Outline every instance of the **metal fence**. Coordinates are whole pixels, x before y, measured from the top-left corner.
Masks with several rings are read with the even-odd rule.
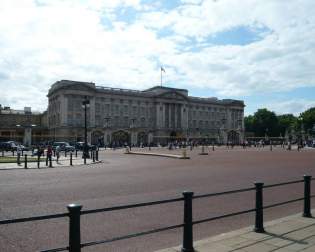
[[[216,193],[212,193],[194,196],[194,192],[185,191],[181,197],[171,199],[147,202],[96,209],[82,211],[82,205],[71,204],[67,206],[68,212],[64,213],[15,219],[0,220],[0,225],[10,224],[34,221],[60,218],[69,217],[69,241],[68,246],[64,247],[42,250],[42,252],[54,252],[61,251],[80,252],[82,248],[132,238],[174,229],[183,228],[183,236],[182,251],[189,252],[194,252],[193,243],[193,226],[199,224],[225,218],[248,213],[255,212],[255,220],[254,231],[258,233],[265,233],[263,219],[263,210],[304,200],[303,209],[303,217],[312,217],[311,212],[311,198],[315,196],[315,195],[311,195],[311,183],[312,177],[304,174],[303,179],[274,184],[266,185],[261,182],[255,182],[253,187]],[[81,243],[80,219],[82,215],[92,214],[104,212],[116,211],[120,210],[171,203],[183,201],[184,205],[183,209],[184,215],[184,222],[180,224],[150,230],[104,240]],[[247,192],[250,191],[255,191],[256,198],[255,201],[255,208],[240,211],[213,217],[206,218],[194,221],[192,216],[193,208],[193,199],[216,197],[229,194]],[[276,203],[264,206],[263,201],[263,189],[288,185],[293,184],[301,183],[304,182],[304,193],[303,197]]]

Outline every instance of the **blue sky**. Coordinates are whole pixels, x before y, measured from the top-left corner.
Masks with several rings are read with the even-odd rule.
[[[246,103],[245,114],[252,114],[259,108],[265,107],[278,113],[299,113],[315,105],[315,35],[315,0],[264,0],[178,0],[174,1],[128,0],[1,0],[0,5],[0,104],[19,109],[25,106],[32,106],[34,110],[44,111],[47,106],[47,93],[50,86],[56,81],[63,79],[94,82],[98,85],[136,89],[145,89],[160,83],[160,66],[165,67],[164,85],[172,87],[185,88],[194,96],[242,99]]]

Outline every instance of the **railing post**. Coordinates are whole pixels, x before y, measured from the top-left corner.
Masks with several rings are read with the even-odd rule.
[[[194,252],[193,243],[193,233],[192,214],[192,206],[193,192],[185,192],[187,191],[183,192],[184,200],[184,218],[183,237],[183,246],[181,250],[181,252]]]
[[[311,212],[311,180],[311,176],[305,175],[303,176],[304,180],[304,206],[303,217],[312,217]]]
[[[263,233],[265,232],[263,224],[263,187],[264,183],[259,182],[255,182],[256,192],[256,209],[255,222],[255,226],[254,231],[258,233]]]
[[[67,206],[69,213],[69,252],[81,252],[81,244],[80,225],[80,212],[82,208],[82,206],[81,205],[71,204]]]
[[[27,169],[27,154],[25,154],[24,157],[24,168]]]

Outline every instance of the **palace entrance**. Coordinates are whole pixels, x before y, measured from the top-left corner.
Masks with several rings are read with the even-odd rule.
[[[233,144],[239,144],[240,142],[240,134],[237,132],[233,130],[229,132],[228,133],[228,138],[227,140]]]
[[[120,130],[121,131],[117,131],[113,133],[112,134],[112,144],[115,144],[115,146],[124,146],[125,144],[129,144],[130,141],[130,137],[128,133],[124,131]]]
[[[143,144],[143,145],[147,145],[148,143],[148,135],[144,132],[139,132],[138,135],[138,145]]]

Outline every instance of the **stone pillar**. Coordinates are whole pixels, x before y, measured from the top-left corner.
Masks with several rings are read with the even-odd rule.
[[[25,128],[24,132],[23,145],[28,146],[30,146],[32,143],[32,129],[30,127],[26,127],[28,128]]]
[[[65,126],[63,125],[67,125],[67,120],[68,104],[68,99],[65,95],[61,95],[59,99],[60,99],[60,125]]]
[[[133,130],[132,132],[131,130],[131,144],[136,145],[137,143],[137,132]]]
[[[110,130],[105,130],[104,135],[104,144],[109,145],[111,142],[111,134]]]
[[[153,143],[153,139],[154,141],[153,137],[153,133],[151,132],[149,133],[148,134],[148,142],[149,144]]]
[[[93,132],[89,131],[87,133],[87,139],[88,143],[91,143],[92,137],[92,133]]]
[[[187,105],[181,105],[181,110],[180,108],[181,116],[181,128],[186,131],[188,130],[188,116],[189,110]],[[184,111],[185,109],[185,113]]]
[[[175,103],[173,106],[174,106],[174,127],[177,128],[178,127],[177,122],[178,116],[177,111],[178,113],[178,104]]]
[[[95,127],[95,97],[90,97],[90,101],[89,116],[90,116],[89,119],[89,126],[91,127]]]

